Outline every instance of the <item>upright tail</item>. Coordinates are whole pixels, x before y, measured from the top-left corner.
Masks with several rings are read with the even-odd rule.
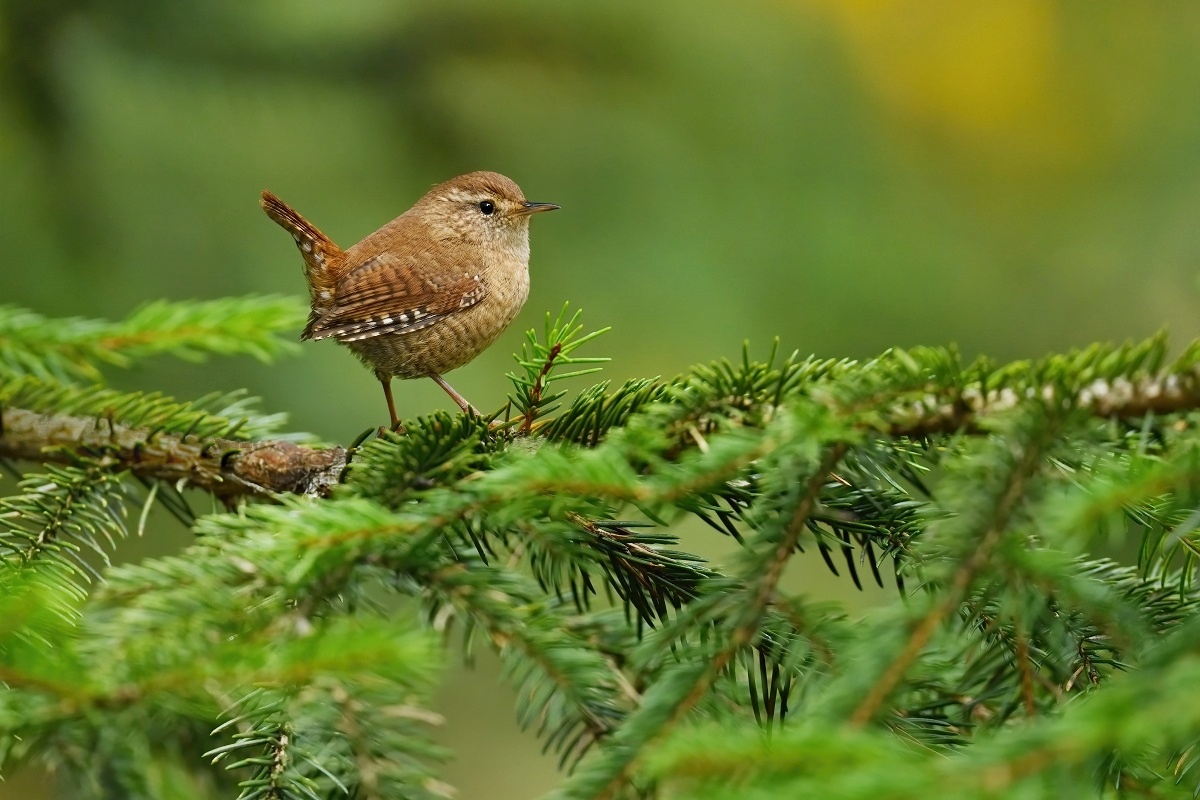
[[[262,192],[261,205],[269,217],[292,235],[304,260],[306,277],[309,285],[312,305],[315,313],[317,309],[331,306],[334,298],[334,288],[340,273],[345,254],[335,243],[293,209],[268,190]]]

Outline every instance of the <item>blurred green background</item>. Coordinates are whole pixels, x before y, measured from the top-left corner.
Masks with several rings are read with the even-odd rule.
[[[521,332],[570,299],[591,327],[614,326],[591,351],[613,356],[609,378],[675,374],[696,361],[737,354],[745,338],[763,355],[776,335],[784,347],[827,356],[870,356],[892,345],[958,343],[965,353],[1017,358],[1171,328],[1177,343],[1199,335],[1196,282],[1200,251],[1200,6],[1192,2],[1134,3],[914,0],[757,0],[737,4],[661,2],[295,1],[3,0],[0,13],[0,299],[50,315],[120,317],[144,301],[269,292],[305,296],[299,258],[290,240],[257,207],[258,192],[270,187],[345,247],[401,212],[434,183],[475,168],[505,172],[533,199],[559,203],[564,210],[533,223],[532,295],[512,331],[450,381],[482,409],[500,406]],[[344,442],[387,418],[378,386],[357,360],[322,342],[271,368],[240,360],[205,367],[163,362],[115,378],[123,386],[160,388],[185,398],[244,386],[325,440]],[[530,739],[511,736],[511,699],[485,669],[447,687],[448,740],[460,756],[446,775],[466,797],[533,797],[556,779]],[[410,416],[452,405],[432,381],[398,384],[400,413]],[[815,566],[809,592],[839,586]]]

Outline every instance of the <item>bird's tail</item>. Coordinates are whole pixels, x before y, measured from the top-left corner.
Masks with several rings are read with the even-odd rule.
[[[261,205],[269,217],[291,234],[305,262],[305,271],[310,290],[312,305],[315,312],[320,308],[332,305],[335,285],[344,259],[344,252],[330,239],[293,209],[268,190],[262,192]]]

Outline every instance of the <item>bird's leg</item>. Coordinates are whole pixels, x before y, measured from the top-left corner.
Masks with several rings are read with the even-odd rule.
[[[433,373],[430,377],[457,403],[464,413],[472,413],[477,416],[481,416],[478,410],[473,406],[460,394],[452,387],[439,375]]]
[[[391,376],[376,370],[376,377],[381,383],[387,404],[391,420],[391,431],[397,431],[400,427],[400,421],[396,413],[394,401],[391,389]]]

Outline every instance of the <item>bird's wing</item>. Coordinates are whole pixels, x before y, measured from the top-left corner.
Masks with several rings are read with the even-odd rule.
[[[310,322],[302,338],[313,339],[335,338],[345,343],[387,334],[407,334],[426,328],[442,318],[475,305],[485,298],[487,291],[479,275],[460,271],[456,272],[442,271],[433,273],[420,269],[416,259],[410,263],[385,253],[370,259],[347,275],[338,284],[333,308]]]

